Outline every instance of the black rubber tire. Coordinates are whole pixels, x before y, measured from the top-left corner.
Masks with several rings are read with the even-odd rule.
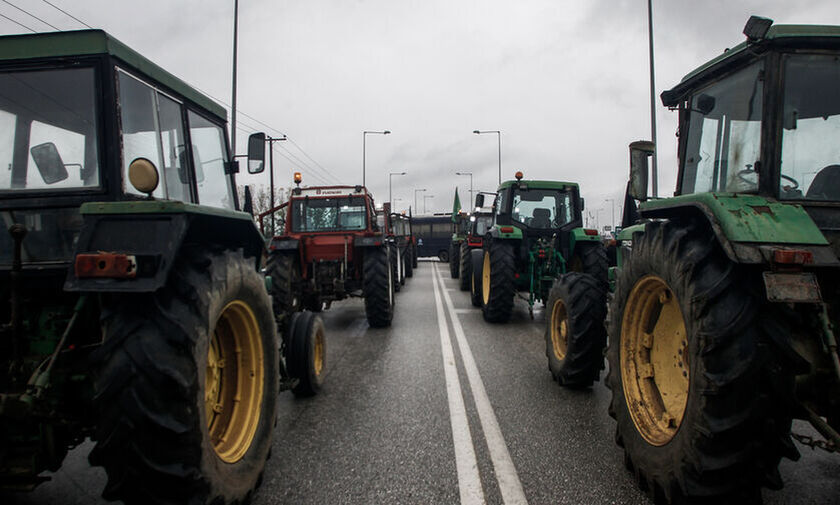
[[[574,254],[572,258],[569,270],[573,271],[586,273],[591,275],[596,279],[602,282],[605,286],[608,285],[608,275],[609,265],[605,246],[599,242],[583,242],[576,245]]]
[[[514,299],[516,291],[515,279],[514,245],[504,240],[491,240],[484,250],[485,258],[489,259],[490,275],[489,297],[485,300],[482,292],[482,306],[483,316],[486,321],[494,323],[503,323],[509,321],[514,304]],[[482,265],[482,276],[484,264],[484,259]]]
[[[397,253],[397,257],[396,259],[398,267],[399,275],[399,282],[400,286],[405,285],[406,280],[405,259],[405,251],[396,247],[395,250]]]
[[[180,252],[165,286],[151,294],[102,294],[102,323],[104,342],[92,355],[95,394],[93,400],[98,420],[95,436],[96,444],[89,457],[91,464],[104,467],[109,479],[102,496],[109,500],[123,500],[127,505],[185,503],[208,504],[245,503],[259,484],[272,442],[279,389],[279,344],[270,300],[262,277],[255,269],[254,259],[244,257],[241,251],[208,252],[206,248]],[[241,459],[227,464],[216,453],[210,438],[205,405],[205,378],[210,340],[226,307],[233,301],[243,302],[252,312],[261,343],[264,376],[259,416],[252,441]]]
[[[460,245],[455,242],[450,242],[448,257],[448,259],[451,277],[453,279],[459,278],[460,262]]]
[[[413,277],[413,261],[411,249],[410,247],[406,249],[406,253],[403,257],[404,265],[405,277],[409,278]]]
[[[275,314],[277,318],[302,310],[304,302],[300,287],[300,270],[296,260],[297,250],[293,254],[275,251],[269,254],[265,267],[267,276],[271,276],[271,296]]]
[[[459,287],[461,291],[469,291],[472,278],[471,272],[470,249],[465,240],[461,244],[459,254],[460,269],[459,276]]]
[[[784,391],[793,391],[793,373],[779,362],[779,354],[768,344],[777,338],[783,342],[789,333],[784,326],[776,324],[758,272],[730,262],[705,223],[647,222],[644,233],[634,234],[633,251],[618,276],[616,292],[610,306],[610,313],[607,385],[613,390],[609,413],[617,421],[616,442],[625,449],[625,461],[640,483],[659,503],[760,503],[760,485],[778,488],[782,485],[777,466],[782,455],[796,459],[798,454],[790,439],[791,417]],[[640,435],[628,410],[621,371],[622,320],[629,295],[638,281],[652,274],[665,281],[678,303],[684,319],[690,368],[687,402],[679,429],[666,445],[656,446],[649,443]]]
[[[418,268],[418,255],[416,247],[416,245],[412,245],[411,248],[411,260],[413,270]]]
[[[392,278],[392,270],[390,260],[389,249],[384,248],[366,248],[363,263],[363,294],[365,301],[366,316],[371,327],[378,328],[390,326],[393,317],[394,303],[394,286]]]
[[[582,388],[589,387],[599,379],[600,372],[604,367],[604,352],[607,341],[605,322],[606,316],[606,286],[589,274],[570,272],[555,280],[549,294],[545,312],[546,324],[545,336],[548,365],[554,379],[561,385],[574,388]],[[552,326],[554,318],[554,307],[561,302],[566,312],[566,329],[567,333],[565,355],[562,360],[555,352],[552,339]]]
[[[398,253],[396,247],[389,247],[389,255],[392,271],[393,289],[395,293],[400,291],[401,287],[398,260]]]
[[[474,307],[482,307],[482,271],[484,255],[483,249],[470,249],[471,275],[470,274],[471,281],[470,292],[471,302]]]
[[[450,258],[449,252],[446,250],[442,250],[438,251],[438,259],[442,262],[447,263],[449,260],[449,256]]]
[[[324,325],[320,316],[309,311],[293,314],[289,325],[290,339],[290,344],[286,359],[286,364],[290,375],[300,381],[292,390],[293,394],[298,397],[308,397],[313,396],[319,392],[323,383],[326,367],[326,342]],[[316,367],[316,358],[318,353],[322,354],[320,372]]]

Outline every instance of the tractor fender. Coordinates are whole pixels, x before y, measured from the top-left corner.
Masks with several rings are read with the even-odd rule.
[[[727,256],[734,262],[745,264],[764,264],[770,262],[773,252],[777,248],[793,247],[809,251],[813,254],[813,266],[837,266],[839,262],[825,238],[804,210],[799,206],[774,202],[754,195],[726,195],[707,193],[646,202],[640,207],[640,216],[645,219],[681,219],[690,218],[706,222]]]
[[[66,292],[108,292],[127,293],[154,292],[165,284],[171,269],[183,247],[242,249],[245,257],[253,259],[255,271],[259,269],[265,247],[263,239],[249,213],[213,208],[180,202],[152,201],[89,203],[83,204],[81,210],[84,221],[75,249],[74,262],[70,265],[64,286]],[[132,258],[135,264],[133,276],[107,271],[76,272],[80,255],[96,258],[100,256],[119,255]]]
[[[274,237],[270,242],[269,246],[269,250],[287,251],[290,250],[298,250],[300,242],[299,239],[289,238],[280,238]]]

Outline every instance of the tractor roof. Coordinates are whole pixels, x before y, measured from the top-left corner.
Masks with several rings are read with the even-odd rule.
[[[772,25],[762,40],[755,43],[749,43],[745,41],[730,49],[726,49],[722,54],[702,65],[685,76],[677,86],[662,93],[661,98],[664,106],[677,106],[689,91],[707,78],[726,71],[744,58],[750,58],[754,48],[777,47],[840,47],[840,26],[822,25]]]
[[[564,189],[572,187],[579,188],[577,183],[558,181],[536,180],[520,180],[518,184],[527,186],[530,189]],[[505,189],[518,182],[514,180],[509,180],[501,183],[499,190]]]
[[[307,197],[323,197],[346,196],[359,196],[368,195],[372,197],[363,186],[352,186],[337,185],[333,186],[312,186],[300,187],[300,193],[291,195],[293,199]]]
[[[180,79],[149,60],[102,30],[80,30],[72,31],[0,36],[0,62],[11,61],[106,54],[116,58],[223,119],[228,118],[225,108]]]

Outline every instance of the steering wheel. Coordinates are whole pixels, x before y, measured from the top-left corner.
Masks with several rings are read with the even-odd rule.
[[[787,191],[793,191],[798,189],[799,187],[799,182],[797,181],[793,178],[789,176],[783,174],[779,174],[781,178],[789,181],[794,185],[792,186],[783,186],[783,189]]]
[[[746,168],[739,171],[736,175],[739,180],[744,183],[749,185],[756,186],[756,181],[752,180],[746,178],[745,175],[749,174],[753,174],[757,175],[756,171],[750,168]]]

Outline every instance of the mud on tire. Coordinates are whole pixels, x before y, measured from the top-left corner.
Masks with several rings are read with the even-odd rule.
[[[367,318],[370,326],[377,328],[390,326],[393,315],[394,301],[394,289],[391,265],[388,248],[382,248],[369,248],[365,250],[363,265],[363,293]]]
[[[546,327],[545,336],[548,365],[554,379],[561,385],[569,387],[582,388],[591,386],[593,382],[598,380],[604,361],[603,353],[606,346],[607,336],[605,325],[606,311],[606,286],[589,274],[570,272],[557,279],[551,288],[546,306]]]
[[[153,294],[103,294],[101,320],[105,342],[93,355],[95,395],[94,402],[99,421],[95,435],[96,445],[89,457],[91,464],[103,466],[109,479],[102,497],[123,500],[126,504],[213,503],[231,504],[246,501],[259,484],[272,441],[278,385],[279,347],[270,299],[252,258],[244,258],[241,251],[210,252],[197,249],[180,253],[166,285]],[[220,374],[219,360],[227,360],[226,375]],[[242,401],[234,402],[233,395],[239,394]]]
[[[758,275],[730,262],[704,223],[647,222],[645,232],[634,234],[633,253],[619,274],[610,313],[607,385],[613,390],[609,413],[617,420],[616,442],[625,449],[625,460],[640,484],[657,502],[676,503],[691,502],[739,503],[760,501],[760,486],[782,487],[777,467],[781,456],[799,457],[790,439],[791,416],[786,407],[785,391],[793,391],[793,374],[776,361],[779,354],[768,343],[775,338],[785,339],[784,325],[775,324]],[[672,399],[674,381],[659,380],[664,371],[677,366],[685,369],[685,398],[675,403],[649,402],[651,389]],[[656,349],[670,344],[673,366],[652,366],[666,364]],[[685,346],[674,346],[674,335],[684,339]],[[655,414],[668,423],[655,422]],[[678,312],[685,329],[680,328]]]
[[[484,319],[489,322],[502,323],[509,320],[513,307],[516,290],[514,274],[515,270],[513,245],[507,242],[491,240],[484,250],[484,257],[482,267],[482,307]]]

